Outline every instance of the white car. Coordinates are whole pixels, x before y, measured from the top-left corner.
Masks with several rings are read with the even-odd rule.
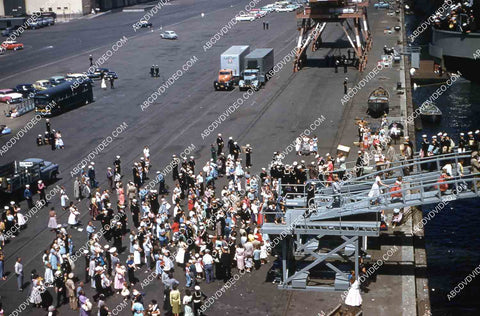
[[[165,31],[165,32],[161,34],[161,38],[164,39],[177,39],[178,37],[178,35],[173,31]]]
[[[21,93],[11,92],[13,93],[9,93],[1,94],[1,99],[8,104],[19,103],[21,103],[23,100],[23,96]]]
[[[295,10],[295,7],[287,6],[283,7],[278,7],[276,8],[276,12],[290,12]]]
[[[240,15],[235,17],[236,21],[253,21],[257,18],[255,16],[251,15]]]

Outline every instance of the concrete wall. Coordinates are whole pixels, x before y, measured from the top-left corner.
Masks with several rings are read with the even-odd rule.
[[[64,13],[67,15],[82,15],[86,13],[84,7],[84,0],[25,0],[27,14],[32,14],[32,12],[40,11],[41,8],[45,12],[50,11],[49,8],[58,15],[63,15]],[[88,8],[90,8],[89,1],[88,2]]]

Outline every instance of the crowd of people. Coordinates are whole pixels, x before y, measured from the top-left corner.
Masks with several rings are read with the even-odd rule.
[[[454,31],[459,31],[465,33],[469,33],[472,31],[476,31],[478,27],[476,19],[474,13],[474,0],[468,1],[459,1],[453,4],[448,8],[446,12],[442,13],[437,11],[434,18],[435,20],[435,27],[439,29],[449,30]]]
[[[269,236],[262,233],[261,226],[264,222],[285,223],[285,201],[282,196],[290,190],[297,190],[310,179],[321,179],[338,191],[339,181],[347,170],[346,155],[342,152],[322,156],[318,153],[316,137],[296,139],[297,154],[301,154],[303,145],[308,145],[315,158],[309,163],[302,161],[284,164],[284,155],[275,151],[269,170],[262,168],[258,176],[250,174],[253,150],[249,144],[242,148],[230,137],[226,148],[221,133],[211,148],[211,158],[201,166],[191,157],[173,155],[171,177],[174,184],[170,189],[165,182],[167,175],[157,171],[151,180],[150,149],[146,146],[137,162],[133,163],[131,181],[127,180],[118,155],[107,169],[105,186],[101,189],[93,162],[83,168],[74,181],[72,201],[62,186],[59,196],[62,211],[69,214],[67,223],[58,223],[56,209],[50,208],[47,226],[54,235],[42,258],[44,271],[31,271],[29,301],[36,306],[52,310],[68,302],[70,309],[79,310],[81,315],[91,315],[95,303],[100,315],[107,315],[112,308],[106,301],[109,296],[118,296],[127,303],[134,315],[160,315],[160,305],[154,300],[146,304],[142,290],[146,282],[140,278],[139,271],[164,285],[163,309],[170,314],[201,315],[203,302],[206,297],[199,286],[204,282],[208,284],[220,280],[226,283],[232,276],[232,269],[247,273],[261,268],[268,260],[271,253]],[[356,176],[360,176],[370,160],[374,161],[378,168],[387,168],[390,162],[412,158],[415,152],[413,144],[406,135],[398,153],[392,142],[392,129],[397,127],[384,118],[377,129],[362,119],[357,122],[359,153],[356,163]],[[423,157],[452,152],[478,151],[480,147],[480,130],[461,135],[456,144],[445,132],[432,136],[430,142],[425,134],[418,154]],[[15,237],[27,224],[20,208],[13,200],[4,210],[0,224],[0,241],[4,247],[6,235]],[[32,189],[27,185],[24,195],[30,208],[34,206]],[[39,181],[36,190],[40,199],[45,199],[46,185]],[[72,238],[72,228],[84,233],[85,240]],[[0,277],[4,278],[4,255],[0,253]],[[89,298],[85,292],[88,282],[95,293]],[[17,222],[20,227],[15,234],[6,234]],[[88,211],[89,219],[83,223],[78,219]],[[88,199],[88,209],[82,209],[80,201]],[[56,298],[51,295],[47,288],[53,288]],[[23,290],[22,278],[18,289]]]
[[[223,141],[220,134],[211,159],[202,166],[196,164],[194,157],[172,157],[172,179],[175,186],[168,188],[165,183],[165,175],[158,172],[149,183],[150,156],[148,147],[144,148],[142,157],[132,165],[132,181],[127,181],[118,155],[106,172],[106,186],[101,189],[94,162],[84,166],[74,181],[72,201],[62,186],[59,196],[62,212],[69,213],[67,223],[58,223],[56,210],[51,206],[46,226],[55,234],[53,240],[43,255],[43,271],[31,271],[31,285],[29,291],[29,301],[36,306],[48,309],[57,308],[68,301],[71,309],[80,311],[81,315],[90,315],[96,302],[100,315],[107,315],[109,308],[105,300],[111,295],[120,295],[131,303],[131,310],[136,314],[160,315],[159,306],[155,301],[146,306],[139,285],[143,287],[139,271],[145,272],[145,276],[152,274],[164,284],[164,310],[175,315],[185,311],[185,315],[200,315],[203,301],[205,297],[200,288],[202,282],[209,283],[219,280],[226,282],[232,277],[232,269],[247,273],[260,268],[267,260],[270,252],[268,236],[261,233],[260,226],[262,222],[260,211],[269,203],[274,204],[274,196],[270,190],[271,178],[265,172],[261,178],[251,176],[248,170],[252,165],[252,147],[248,144],[242,149],[230,137],[227,152],[223,152]],[[20,208],[14,202],[5,210],[1,237],[22,219]],[[26,187],[24,194],[30,207],[36,204],[30,187]],[[173,273],[180,270],[185,278],[184,291],[180,292],[180,282],[176,280]],[[72,228],[85,233],[86,241],[71,238]],[[39,182],[37,192],[44,192],[38,198],[44,199],[45,184]],[[87,283],[96,293],[89,298],[85,295]],[[82,223],[79,219],[84,212],[89,212],[89,220]],[[88,199],[89,210],[82,209],[80,201]],[[53,288],[56,298],[51,295],[47,288]],[[19,290],[23,290],[23,279],[19,283]],[[79,280],[84,272],[84,280]]]

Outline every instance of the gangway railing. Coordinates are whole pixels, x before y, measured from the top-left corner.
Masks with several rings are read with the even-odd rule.
[[[430,177],[436,177],[447,163],[454,163],[451,170],[456,171],[458,162],[471,158],[470,153],[451,153],[447,154],[422,158],[418,157],[407,161],[403,164],[369,174],[359,177],[347,176],[340,182],[341,188],[341,193],[348,195],[363,191],[371,186],[372,182],[371,178],[379,176],[385,181],[389,182],[394,182],[397,177],[401,176],[405,182],[413,182],[418,177],[426,179]],[[330,182],[316,179],[310,180],[305,184],[281,184],[282,194],[287,189],[295,191],[284,194],[288,207],[306,207],[306,187],[309,183],[313,183],[316,187],[315,192],[316,199],[323,199],[323,196],[329,196],[334,195]],[[405,172],[405,169],[413,169],[414,171],[410,173]],[[430,170],[422,170],[422,165],[429,169]],[[351,174],[356,170],[346,170]],[[469,167],[465,165],[464,170],[468,171]]]

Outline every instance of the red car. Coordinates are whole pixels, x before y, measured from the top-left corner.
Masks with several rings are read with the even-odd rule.
[[[18,43],[15,41],[6,41],[2,43],[1,46],[8,50],[16,50],[23,49],[23,45],[24,46],[22,43]]]

